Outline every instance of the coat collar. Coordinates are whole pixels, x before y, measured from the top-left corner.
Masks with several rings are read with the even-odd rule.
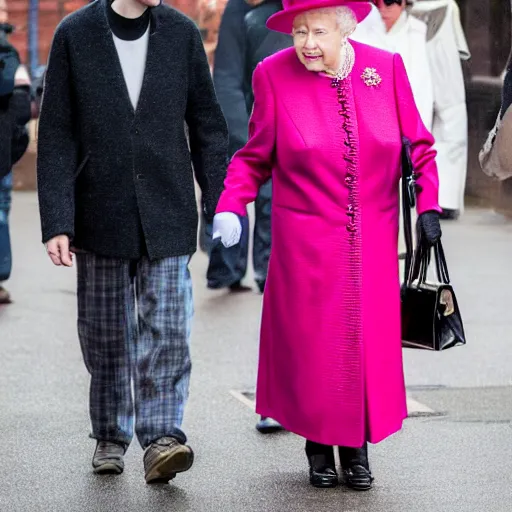
[[[102,29],[110,31],[107,15],[107,8],[109,7],[113,0],[97,0],[95,3],[95,12],[98,22]],[[150,8],[151,16],[151,33],[156,32],[161,19],[161,15],[164,9],[162,5]]]

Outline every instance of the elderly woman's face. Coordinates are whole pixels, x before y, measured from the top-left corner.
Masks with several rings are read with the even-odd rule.
[[[343,35],[337,22],[336,16],[335,12],[310,11],[298,16],[294,22],[293,35],[294,45],[299,59],[309,71],[317,72],[321,72],[326,70],[337,71],[340,65],[340,55],[343,38]]]

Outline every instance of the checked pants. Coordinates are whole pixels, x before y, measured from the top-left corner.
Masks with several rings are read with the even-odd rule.
[[[154,261],[145,258],[135,261],[101,257],[91,253],[77,253],[78,331],[84,362],[91,376],[90,393],[90,414],[93,438],[129,445],[135,432],[143,449],[161,437],[172,436],[184,443],[187,439],[181,428],[188,392],[191,367],[189,344],[193,311],[192,287],[188,264],[191,256],[172,257]]]

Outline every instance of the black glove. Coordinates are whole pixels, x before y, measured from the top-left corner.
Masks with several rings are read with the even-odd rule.
[[[421,238],[429,247],[433,245],[438,242],[441,238],[442,234],[440,223],[440,214],[436,211],[427,211],[420,215],[418,219],[418,225],[420,229]]]

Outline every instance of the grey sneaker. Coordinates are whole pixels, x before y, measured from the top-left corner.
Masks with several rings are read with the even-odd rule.
[[[144,456],[144,463],[146,483],[166,483],[175,478],[177,473],[184,472],[190,469],[193,463],[194,457],[193,451],[189,446],[181,444],[174,438],[170,437],[163,437],[151,444],[146,450]]]
[[[123,457],[126,450],[124,446],[113,442],[103,441],[99,441],[97,444],[92,463],[94,473],[99,474],[121,474],[124,469],[124,461]]]

